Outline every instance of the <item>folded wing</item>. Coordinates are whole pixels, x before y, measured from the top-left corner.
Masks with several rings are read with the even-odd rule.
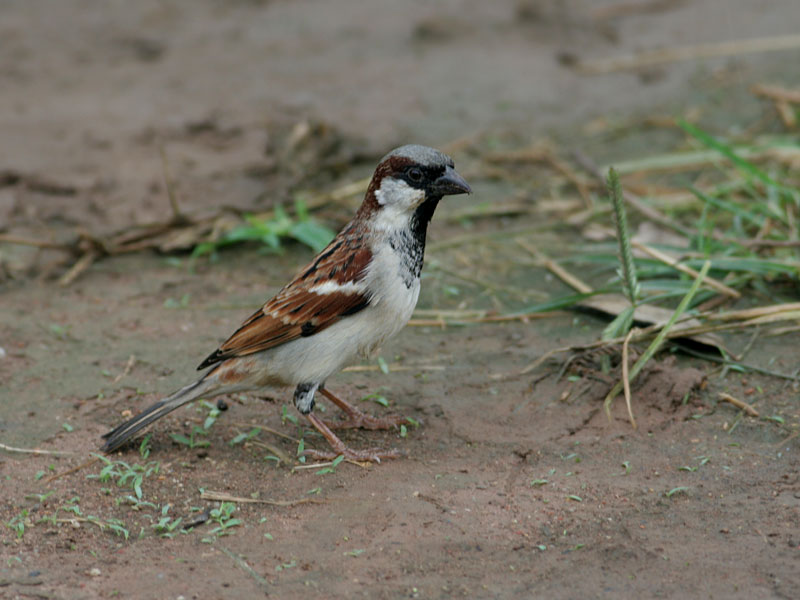
[[[311,336],[344,318],[357,313],[367,307],[370,299],[363,280],[372,257],[370,250],[363,246],[362,236],[345,230],[307,267],[290,283],[249,318],[213,353],[200,364],[198,371],[233,357],[243,356],[267,350],[297,338]]]

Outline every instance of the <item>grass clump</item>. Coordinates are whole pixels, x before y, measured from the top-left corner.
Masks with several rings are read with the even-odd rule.
[[[88,479],[96,479],[101,482],[114,481],[118,487],[126,487],[133,490],[137,500],[141,500],[143,495],[142,486],[144,479],[159,472],[160,465],[158,461],[153,461],[142,464],[130,464],[124,461],[119,460],[113,461],[102,455],[93,455],[105,464],[99,473],[87,475]]]
[[[610,320],[598,341],[552,350],[521,371],[527,373],[558,352],[595,352],[605,373],[610,372],[611,358],[621,350],[621,377],[607,395],[603,406],[608,414],[614,397],[624,390],[630,422],[635,426],[630,400],[630,383],[669,340],[692,338],[693,345],[686,352],[724,364],[723,370],[755,371],[798,381],[797,375],[786,375],[733,360],[720,337],[707,334],[719,331],[743,331],[750,327],[775,328],[775,334],[790,330],[800,311],[795,299],[800,273],[800,180],[791,166],[800,152],[798,140],[772,137],[735,144],[711,135],[697,126],[680,120],[678,126],[694,149],[619,163],[608,171],[604,183],[610,201],[596,204],[579,222],[596,221],[599,241],[587,241],[574,253],[555,262],[528,243],[517,243],[530,252],[538,263],[577,292],[520,310],[521,315],[567,308],[587,308],[607,314]],[[583,155],[576,160],[598,180],[606,174]],[[601,283],[591,286],[569,271],[570,265],[578,266]],[[645,351],[634,350],[630,368],[628,364],[629,345],[647,343]],[[747,305],[748,309],[720,311],[721,306],[735,302]],[[617,240],[609,243],[609,220],[613,223]],[[641,221],[652,223],[649,227],[639,226]],[[626,174],[625,186],[619,174]]]
[[[283,207],[277,205],[271,218],[259,218],[250,214],[244,217],[245,223],[224,234],[215,241],[204,242],[195,246],[192,256],[197,257],[218,252],[222,248],[232,245],[247,242],[255,242],[261,244],[264,252],[278,252],[282,250],[282,240],[291,239],[306,245],[315,252],[321,251],[335,236],[334,232],[311,217],[305,204],[299,200],[295,202],[294,216],[289,215]]]

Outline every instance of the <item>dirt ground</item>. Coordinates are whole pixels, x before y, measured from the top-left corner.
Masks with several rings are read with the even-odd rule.
[[[344,433],[353,447],[397,447],[408,457],[378,465],[304,465],[295,460],[299,436],[307,446],[325,447],[296,417],[289,389],[234,397],[192,448],[169,435],[188,435],[210,415],[208,406],[185,407],[154,425],[147,458],[134,445],[111,457],[143,475],[138,493],[132,479],[102,481],[103,462],[89,462],[108,428],[192,379],[196,364],[311,257],[311,250],[291,243],[282,254],[265,255],[247,244],[192,263],[185,253],[140,252],[98,261],[65,287],[57,282],[75,258],[51,249],[2,243],[0,254],[0,443],[49,453],[0,453],[0,596],[11,598],[212,598],[249,597],[484,598],[796,598],[800,587],[799,391],[779,378],[730,372],[679,355],[661,356],[638,380],[633,391],[638,430],[631,429],[620,399],[607,420],[601,403],[613,381],[584,360],[560,375],[560,360],[520,373],[550,348],[597,339],[605,322],[593,316],[566,312],[538,319],[442,328],[432,324],[409,327],[381,351],[390,373],[370,361],[329,381],[330,388],[353,400],[381,394],[391,406],[364,400],[366,411],[402,413],[420,422],[401,431]],[[547,190],[521,190],[482,171],[473,140],[524,147],[538,140],[588,153],[602,165],[674,144],[676,134],[658,126],[658,117],[691,112],[710,127],[762,126],[766,107],[747,91],[752,83],[799,85],[798,50],[676,63],[595,77],[575,72],[574,62],[654,47],[794,34],[800,11],[795,1],[704,0],[651,3],[658,9],[638,12],[616,2],[554,1],[403,3],[238,1],[95,3],[65,0],[6,3],[0,9],[0,234],[64,242],[87,230],[98,236],[171,216],[163,179],[166,161],[181,210],[195,218],[218,210],[259,211],[307,190],[331,189],[369,174],[379,156],[395,145],[414,141],[448,148],[476,194],[444,202],[432,225],[420,309],[517,309],[568,291],[537,266],[505,265],[491,244],[449,244],[475,231],[538,230],[530,239],[556,257],[575,237],[537,211],[468,222],[458,212],[514,198],[534,204]],[[785,374],[797,370],[796,353],[785,337],[759,340],[750,360]],[[359,199],[351,197],[316,214],[333,228],[344,224]],[[738,409],[716,401],[720,391],[749,399],[766,419],[743,418]],[[503,289],[494,296],[474,280],[491,267]],[[734,352],[748,348],[748,336],[726,335],[725,342]],[[213,491],[235,498],[230,505],[208,498]]]

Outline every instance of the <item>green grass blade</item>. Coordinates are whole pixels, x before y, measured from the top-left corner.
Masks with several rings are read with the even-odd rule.
[[[619,259],[621,267],[621,277],[623,285],[623,290],[631,305],[635,306],[639,295],[636,269],[633,258],[623,195],[619,178],[614,168],[610,168],[607,177],[607,187],[614,211],[616,229],[619,246]]]
[[[601,336],[601,339],[608,340],[623,336],[629,331],[633,323],[635,308],[634,306],[629,306],[615,317],[604,329]]]
[[[705,194],[691,185],[689,189],[696,197],[708,205],[727,211],[761,228],[764,223],[764,218],[740,207],[733,203]]]
[[[711,266],[711,262],[706,260],[688,293],[684,297],[670,318],[643,354],[634,364],[629,373],[629,381],[633,380],[647,363],[661,347],[669,331],[674,325],[689,305],[707,274]],[[610,407],[613,400],[621,390],[624,384],[621,379],[607,395],[604,401],[604,409],[610,420]]]
[[[706,146],[718,152],[729,160],[744,173],[756,179],[769,186],[784,188],[782,184],[774,180],[767,174],[752,163],[742,158],[728,145],[718,140],[706,132],[700,129],[683,119],[679,119],[677,123],[680,128]]]

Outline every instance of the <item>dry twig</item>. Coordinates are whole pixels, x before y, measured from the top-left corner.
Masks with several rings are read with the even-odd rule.
[[[294,466],[291,470],[296,471],[322,468],[336,465],[334,461],[329,461],[325,462],[321,462],[309,464],[303,464]],[[361,462],[350,459],[345,459],[342,461],[366,469],[371,467],[373,463],[367,462]]]
[[[200,495],[201,499],[205,500],[225,502],[265,504],[273,506],[279,506],[288,507],[306,503],[319,504],[324,503],[324,500],[314,498],[306,497],[293,500],[277,500],[234,496],[223,492],[208,490],[203,490]]]
[[[233,425],[238,427],[247,428],[257,428],[261,430],[265,431],[277,436],[291,441],[295,443],[299,443],[299,439],[288,435],[264,425],[250,423],[234,422]]]
[[[555,262],[525,240],[521,238],[515,238],[515,242],[524,249],[531,253],[541,264],[568,285],[580,293],[589,293],[594,292],[592,288],[577,277],[570,273],[560,265]]]
[[[630,340],[635,330],[631,329],[627,334],[622,345],[622,374],[623,390],[630,423],[633,429],[637,429],[637,425],[632,412],[631,395],[629,376],[628,359],[628,348]]]
[[[766,97],[773,100],[782,101],[790,103],[800,103],[800,90],[794,90],[788,89],[778,86],[766,85],[762,84],[758,84],[751,87],[751,91],[758,96]]]
[[[627,1],[610,4],[593,10],[591,14],[594,19],[602,20],[619,18],[631,15],[644,14],[651,14],[665,11],[673,9],[678,5],[686,3],[686,0],[651,0],[648,2],[637,1],[633,2]]]
[[[294,465],[297,461],[291,457],[287,454],[280,448],[272,444],[267,443],[256,440],[250,440],[248,443],[258,447],[262,447],[268,450],[282,462],[289,465]]]
[[[781,119],[786,127],[790,129],[797,125],[797,116],[791,105],[793,104],[800,103],[800,90],[791,90],[777,86],[761,85],[754,85],[751,89],[753,93],[759,96],[765,97],[772,100]]]
[[[136,360],[135,355],[130,355],[130,356],[124,369],[112,382],[112,384],[116,384],[122,379],[128,375],[135,364]]]
[[[61,478],[72,474],[99,461],[101,459],[95,457],[62,473],[54,475],[43,481],[45,483],[49,483],[56,480]]]
[[[53,249],[71,252],[74,250],[73,246],[61,243],[22,237],[6,234],[0,234],[0,243],[5,243],[19,245],[24,245],[47,249]]]
[[[83,254],[79,260],[59,279],[59,285],[63,286],[67,286],[92,265],[99,256],[94,250],[89,250]]]
[[[38,455],[54,455],[58,456],[63,455],[71,455],[75,452],[63,451],[54,451],[38,449],[29,449],[10,446],[0,442],[0,450],[17,453],[24,453]]]
[[[672,257],[656,249],[639,242],[632,241],[633,246],[652,257],[695,279],[698,277],[699,273],[695,270],[680,263]],[[705,282],[708,286],[730,297],[737,299],[741,297],[741,293],[734,289],[710,277],[706,277]]]
[[[755,417],[759,417],[759,412],[749,404],[727,393],[721,392],[719,395],[719,399],[730,403],[739,408],[743,410],[749,415]]]
[[[623,70],[629,70],[666,64],[675,62],[705,58],[713,58],[800,48],[800,34],[755,38],[714,43],[710,43],[646,50],[631,54],[599,59],[580,60],[575,63],[575,69],[584,74],[606,74]]]
[[[721,313],[701,313],[688,320],[685,315],[677,325],[671,328],[667,334],[666,339],[684,338],[712,332],[751,327],[783,321],[800,319],[800,303],[788,303]],[[550,350],[518,373],[522,376],[532,371],[554,355],[565,352],[576,352],[617,345],[623,342],[625,338],[620,337],[609,340],[601,340],[588,344],[563,347]],[[640,342],[649,339],[659,331],[664,324],[658,323],[652,326],[638,330],[629,341]],[[796,375],[789,376],[770,372],[766,374],[793,380],[797,379]],[[722,322],[696,325],[691,324],[703,320]]]

